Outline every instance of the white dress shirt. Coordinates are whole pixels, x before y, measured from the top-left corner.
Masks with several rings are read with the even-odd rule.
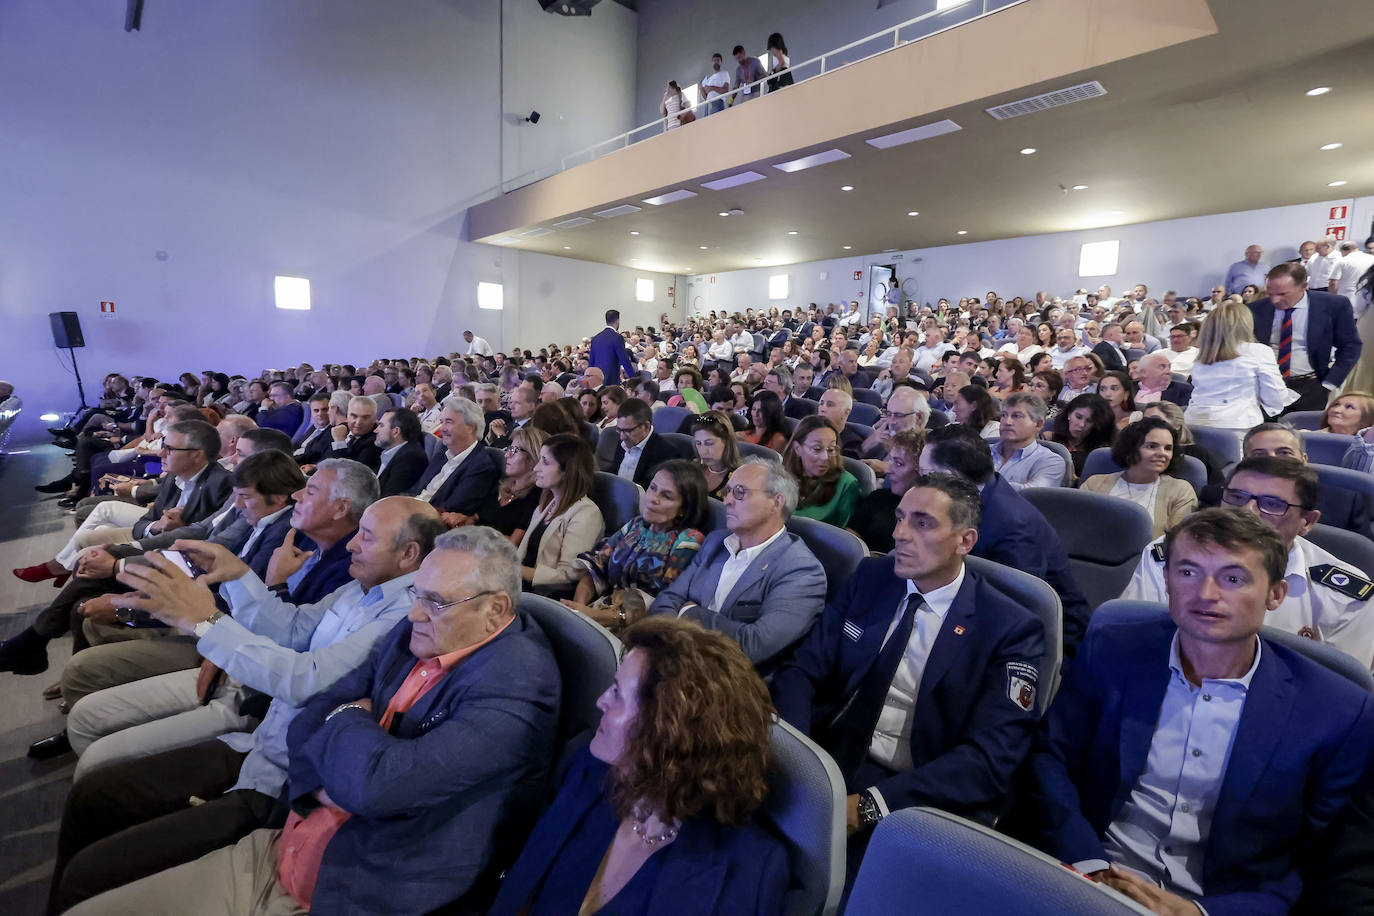
[[[1374,255],[1357,250],[1343,256],[1337,266],[1330,279],[1337,283],[1336,294],[1345,296],[1354,302],[1357,285],[1360,279],[1374,264]]]
[[[911,735],[924,668],[950,608],[965,578],[966,567],[962,565],[954,580],[947,585],[924,594],[924,602],[916,613],[907,647],[889,688],[871,740],[868,756],[889,769],[908,770],[913,766],[910,750]],[[899,624],[909,597],[918,591],[914,582],[908,581],[906,594],[896,610],[883,641],[885,647]],[[869,788],[883,813],[888,814],[885,802],[876,788]]]
[[[1268,346],[1255,342],[1243,342],[1238,345],[1238,356],[1234,359],[1208,364],[1195,362],[1191,375],[1193,390],[1189,403],[1185,410],[1185,421],[1188,425],[1230,429],[1246,430],[1264,421],[1264,413],[1275,415],[1298,398],[1297,393],[1289,390],[1279,372],[1274,351]]]
[[[1185,375],[1190,375],[1199,350],[1197,347],[1189,347],[1181,352],[1170,349],[1160,351],[1169,358],[1173,372]]]
[[[312,440],[322,433],[331,429],[331,425],[327,424],[322,427],[313,427],[294,452],[295,457],[301,457]]]
[[[729,555],[721,570],[710,610],[719,613],[730,593],[754,559],[782,535],[786,529],[781,527],[777,532],[759,544],[752,547],[741,549],[738,536],[733,533],[724,539],[723,546]]]
[[[261,519],[253,528],[247,540],[237,554],[241,558],[246,557],[264,530],[284,514],[292,511],[293,506],[289,504],[283,508]]]
[[[951,343],[940,343],[933,347],[922,346],[915,349],[912,364],[913,371],[920,371],[930,374],[934,373],[945,353],[955,349]],[[890,368],[890,358],[887,364]]]
[[[479,336],[474,335],[466,350],[466,355],[472,355],[491,356],[495,353],[487,340]]]
[[[456,469],[468,456],[479,443],[475,442],[457,455],[450,455],[444,465],[420,493],[417,498],[426,502],[430,501]]]
[[[1337,250],[1333,250],[1326,256],[1314,255],[1308,266],[1309,281],[1309,288],[1315,288],[1322,291],[1327,290],[1331,278],[1336,271],[1341,261],[1341,256]]]
[[[436,403],[434,407],[417,414],[421,425],[422,431],[427,435],[433,434],[440,426],[442,419],[442,413],[443,409],[441,404]]]
[[[625,448],[622,442],[622,449],[624,453],[621,463],[617,472],[617,476],[633,483],[638,464],[643,454],[644,447],[652,433],[651,431],[638,445],[629,448]]]
[[[1140,874],[1168,891],[1190,897],[1203,895],[1204,858],[1212,820],[1252,678],[1259,664],[1263,646],[1256,636],[1254,661],[1246,674],[1238,678],[1205,679],[1196,687],[1184,677],[1176,632],[1170,651],[1170,675],[1144,769],[1119,813],[1106,832],[1104,847],[1112,861]],[[1074,864],[1080,871],[1093,872],[1108,865],[1099,860]]]
[[[732,358],[734,354],[734,349],[729,339],[711,343],[707,352],[709,357],[715,360],[728,359]],[[752,348],[752,337],[750,346]]]
[[[1068,350],[1063,350],[1057,345],[1046,350],[1050,356],[1052,368],[1062,372],[1064,365],[1068,360],[1077,356],[1085,356],[1090,352],[1088,348],[1080,345],[1076,345]]]
[[[746,351],[753,351],[755,342],[753,336],[750,332],[742,329],[739,333],[726,339],[733,349],[742,349]]]

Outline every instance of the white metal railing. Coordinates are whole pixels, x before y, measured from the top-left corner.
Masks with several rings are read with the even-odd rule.
[[[964,0],[956,5],[942,6],[892,27],[793,65],[781,73],[792,73],[794,83],[818,76],[969,23],[1028,0]],[[502,182],[499,190],[503,193],[525,186],[664,132],[667,118],[659,118],[593,145],[561,157],[558,163],[527,172]],[[725,99],[734,99],[743,95],[743,86],[709,100],[702,99],[684,109],[693,111],[699,118],[705,116],[708,104]],[[767,83],[780,74],[770,74],[748,85],[750,99],[767,93]]]

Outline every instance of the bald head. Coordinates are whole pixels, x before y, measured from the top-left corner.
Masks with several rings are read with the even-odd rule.
[[[418,570],[425,556],[433,549],[434,540],[446,529],[437,510],[427,502],[408,496],[390,496],[372,503],[364,512],[358,526],[358,532],[349,543],[348,548],[351,558],[349,573],[366,590]]]

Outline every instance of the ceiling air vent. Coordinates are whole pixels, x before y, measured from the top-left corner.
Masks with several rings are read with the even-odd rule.
[[[541,237],[545,235],[552,234],[554,230],[541,227],[536,228],[520,232],[519,235],[522,238],[534,238]]]
[[[1005,120],[1103,96],[1108,93],[1098,81],[1092,81],[986,109],[989,115],[998,120]]]
[[[576,217],[552,224],[557,228],[562,229],[570,229],[590,224],[596,221],[585,217]]]

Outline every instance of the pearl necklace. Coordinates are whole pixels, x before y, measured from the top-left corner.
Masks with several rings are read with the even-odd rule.
[[[653,835],[648,834],[646,823],[653,813],[636,807],[632,824],[633,831],[646,847],[652,849],[664,843],[670,842],[675,839],[678,834],[678,826],[664,826],[661,832]]]

